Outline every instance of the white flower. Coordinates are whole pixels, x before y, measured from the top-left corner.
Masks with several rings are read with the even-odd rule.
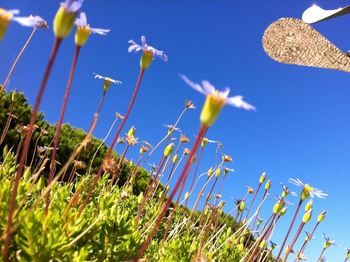
[[[103,80],[106,82],[112,83],[115,84],[122,84],[122,82],[118,80],[110,79],[112,78],[107,77],[94,73],[93,72],[94,78],[95,78]]]
[[[220,100],[225,104],[227,104],[238,108],[242,108],[246,110],[256,110],[255,107],[244,101],[242,96],[238,96],[228,97],[228,96],[230,92],[230,88],[226,87],[223,91],[218,91],[209,81],[205,80],[202,81],[202,85],[193,82],[184,75],[180,75],[183,81],[184,81],[191,87],[197,91],[205,95],[206,96],[213,96]]]
[[[15,21],[22,25],[23,26],[40,28],[41,27],[47,28],[47,25],[45,21],[39,16],[33,16],[31,15],[27,17],[20,17],[14,16],[18,14],[19,14],[19,10],[14,9],[12,10],[5,10],[0,8],[0,24],[2,20],[4,23],[8,23],[10,21]]]
[[[147,52],[151,54],[152,54],[153,59],[156,57],[158,57],[165,61],[169,60],[168,59],[167,55],[164,52],[164,51],[159,50],[147,44],[145,36],[141,36],[141,45],[137,44],[134,40],[129,40],[128,43],[131,44],[128,49],[128,52],[138,52],[142,50],[143,52]]]
[[[298,179],[296,179],[290,178],[289,181],[291,183],[302,188],[309,193],[312,198],[315,196],[319,198],[324,198],[329,195],[325,193],[319,189],[312,187],[308,184],[305,184]]]
[[[83,12],[81,12],[79,17],[75,19],[75,25],[79,28],[85,30],[89,33],[94,33],[102,35],[106,35],[106,34],[111,31],[109,29],[95,28],[91,28],[87,22],[87,18],[85,13]]]

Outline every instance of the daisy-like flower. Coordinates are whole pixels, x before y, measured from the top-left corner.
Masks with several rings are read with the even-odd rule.
[[[134,40],[129,40],[128,42],[130,45],[128,49],[128,52],[136,52],[143,51],[142,56],[140,61],[140,65],[142,69],[147,69],[151,64],[155,57],[159,57],[160,58],[166,62],[168,59],[167,55],[162,51],[155,48],[147,44],[146,38],[145,36],[141,36],[141,45],[137,44]]]
[[[210,127],[214,122],[221,111],[222,107],[227,104],[238,108],[242,108],[246,110],[255,110],[255,107],[244,101],[242,96],[238,96],[228,97],[230,90],[227,86],[223,91],[218,91],[211,83],[205,80],[202,81],[202,85],[193,82],[184,75],[180,75],[180,76],[184,82],[197,91],[205,95],[206,96],[206,100],[200,116],[201,123],[207,127]]]
[[[46,22],[40,17],[38,16],[21,17],[15,16],[15,15],[19,14],[19,10],[7,10],[0,8],[0,41],[3,38],[7,30],[8,24],[9,26],[10,21],[15,21],[24,26],[35,27],[43,27],[47,28]]]
[[[95,78],[99,79],[104,80],[104,84],[103,89],[105,94],[107,92],[109,88],[112,83],[115,84],[122,84],[122,82],[118,80],[115,80],[109,77],[104,76],[94,73],[93,72],[94,78]]]
[[[91,28],[89,24],[87,22],[87,18],[85,13],[81,12],[79,17],[75,20],[75,24],[77,27],[77,31],[75,37],[75,42],[78,46],[82,46],[85,45],[86,41],[87,41],[90,34],[93,33],[101,35],[106,35],[106,34],[111,31],[109,29],[95,28]]]
[[[163,124],[164,127],[168,129],[168,135],[172,134],[174,131],[182,132],[181,131],[181,129],[173,125],[169,124]]]
[[[48,26],[45,20],[39,16],[35,16],[31,15],[28,17],[13,17],[12,21],[13,20],[19,23],[24,26],[40,28],[43,28],[48,29]]]
[[[325,193],[319,189],[312,187],[308,184],[305,184],[298,179],[294,179],[290,178],[289,181],[291,183],[302,188],[303,189],[300,195],[300,199],[303,201],[309,197],[310,196],[313,198],[315,196],[319,198],[324,198],[329,195]]]
[[[54,21],[54,32],[56,36],[57,37],[62,39],[68,36],[72,29],[73,28],[77,12],[78,12],[82,5],[84,0],[66,0],[65,2],[61,3],[60,7],[56,14]]]

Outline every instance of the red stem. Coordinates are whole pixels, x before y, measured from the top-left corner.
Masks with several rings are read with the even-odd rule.
[[[284,258],[283,261],[287,261],[289,255],[293,249],[294,246],[303,228],[305,224],[305,223],[302,222],[299,227],[292,241]]]
[[[127,112],[124,117],[120,125],[106,154],[104,159],[101,164],[99,170],[97,174],[94,178],[93,184],[90,188],[86,198],[79,211],[79,215],[81,214],[85,207],[99,178],[102,174],[104,161],[109,157],[112,152],[114,147],[121,132],[121,131],[125,124],[129,116],[136,98],[139,88],[145,71],[146,70],[141,68],[139,74],[132,98],[129,104],[129,106]]]
[[[259,191],[262,184],[263,183],[259,183],[258,187],[254,195],[253,199],[247,212],[245,220],[247,220],[249,216],[249,214],[254,203]]]
[[[14,179],[9,208],[8,219],[7,226],[5,232],[6,235],[2,254],[3,256],[3,261],[8,261],[8,251],[10,243],[11,234],[13,219],[13,214],[15,209],[16,203],[16,199],[20,178],[23,172],[25,162],[30,144],[32,133],[33,128],[36,120],[37,113],[39,109],[50,74],[57,54],[61,43],[62,39],[56,37],[51,53],[38,93],[32,113],[27,133],[25,139],[24,146],[21,155],[19,166],[16,175]]]
[[[303,253],[306,248],[307,244],[309,241],[307,240],[305,240],[299,252],[299,253]],[[309,236],[310,239],[312,239],[312,237],[314,234],[317,228],[320,223],[318,222],[317,222],[312,231],[310,235]]]
[[[175,186],[170,195],[167,201],[164,205],[162,211],[158,217],[151,231],[144,242],[143,243],[138,251],[134,261],[138,261],[141,257],[148,246],[160,224],[168,208],[171,204],[173,199],[177,192],[187,172],[189,167],[191,166],[191,162],[192,158],[196,153],[201,142],[205,134],[208,129],[208,127],[201,125],[197,136],[194,144],[187,160],[183,168],[180,176],[177,181]]]
[[[279,259],[283,250],[290,233],[293,226],[298,213],[300,208],[303,201],[301,200],[300,200],[297,207],[291,223],[288,230],[283,242],[282,246],[281,244],[280,250],[277,256],[276,261],[279,261]]]
[[[55,163],[57,151],[62,125],[64,118],[70,92],[77,62],[80,50],[81,50],[81,46],[76,45],[75,52],[73,58],[71,67],[67,84],[65,91],[63,103],[62,103],[60,115],[56,130],[53,150],[50,163],[50,171],[49,175],[48,184],[52,182],[54,174],[55,168]],[[45,213],[47,215],[50,202],[50,190],[47,191],[46,198]]]

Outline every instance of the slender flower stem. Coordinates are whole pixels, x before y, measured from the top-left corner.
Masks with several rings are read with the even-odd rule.
[[[172,132],[168,133],[167,134],[162,140],[161,139],[158,143],[149,153],[145,158],[142,163],[142,167],[146,162],[151,156],[154,152],[160,145],[162,143],[167,139],[167,143],[168,142],[172,134]],[[184,108],[182,112],[180,114],[178,118],[173,126],[174,131],[175,129],[179,123],[185,112],[186,112],[187,108]]]
[[[301,206],[303,201],[301,199],[298,204],[295,212],[293,218],[286,235],[282,244],[280,248],[279,252],[277,256],[276,261],[279,261],[279,259],[283,250],[290,233],[295,221]]]
[[[71,67],[69,76],[65,92],[64,98],[61,109],[59,121],[57,125],[55,136],[54,145],[50,163],[50,170],[48,182],[49,184],[52,181],[55,169],[55,163],[58,145],[63,121],[68,101],[72,84],[73,78],[75,72],[76,66],[81,48],[80,46],[76,45]],[[50,191],[47,192],[46,198],[45,213],[47,214],[50,202],[49,200],[50,196]]]
[[[14,116],[11,111],[8,114],[8,116],[5,126],[1,135],[0,142],[0,146],[4,140],[6,136],[12,120],[13,116]]]
[[[286,253],[284,258],[283,261],[287,261],[289,255],[293,249],[294,246],[297,240],[300,235],[305,224],[306,223],[301,222],[301,224],[300,224],[298,229],[291,243],[288,248],[287,253]]]
[[[81,214],[87,204],[87,203],[98,180],[102,174],[103,170],[104,161],[110,156],[116,143],[119,136],[129,116],[133,106],[140,86],[142,81],[145,70],[141,68],[139,74],[132,98],[129,104],[127,112],[124,117],[118,129],[108,150],[102,163],[101,164],[98,172],[94,179],[92,186],[91,186],[83,204],[82,205],[79,211],[79,215]]]
[[[257,196],[259,191],[262,184],[263,183],[259,183],[258,187],[255,193],[252,201],[247,212],[245,219],[246,220],[248,219],[249,215],[250,212],[255,200]]]
[[[88,130],[91,130],[92,127],[97,124],[97,119],[95,116],[99,116],[100,112],[101,109],[105,99],[106,93],[105,91],[104,91],[100,100],[98,108],[94,115],[93,119],[92,120],[90,126]],[[73,166],[69,176],[68,179],[68,183],[72,182],[76,170],[77,169]],[[75,160],[79,160],[82,152],[84,151],[82,149],[77,155]],[[92,163],[93,162],[91,162],[88,175],[89,173],[90,175],[90,171]],[[113,124],[114,127],[114,125],[118,118],[116,118]],[[64,180],[65,174],[62,177],[62,181]],[[98,152],[95,152],[93,160],[97,153]],[[104,144],[105,140],[105,138],[103,142]],[[111,130],[108,132],[109,133]],[[99,147],[100,148],[101,144]]]
[[[199,156],[196,166],[193,176],[190,187],[189,192],[193,192],[192,191],[194,184],[197,172],[198,172],[199,165],[201,161],[202,156],[204,147],[201,147]],[[187,200],[186,198],[185,206],[184,210],[186,210],[186,206],[187,208],[189,197]]]
[[[34,27],[32,31],[24,45],[17,56],[6,78],[3,84],[1,89],[0,90],[0,94],[2,93],[11,77],[14,70],[18,63],[18,62],[22,55],[25,50],[29,44],[34,35],[38,28],[36,27]]]
[[[188,169],[191,165],[191,160],[192,158],[196,153],[200,144],[208,129],[206,126],[201,125],[199,130],[195,141],[191,151],[187,160],[183,168],[180,176],[177,181],[175,186],[172,191],[167,201],[164,205],[162,209],[162,211],[159,215],[154,225],[146,239],[143,243],[138,251],[134,261],[138,261],[141,257],[148,246],[160,224],[168,208],[171,204],[173,199],[177,192],[185,176],[188,171]]]
[[[318,262],[322,261],[322,257],[326,249],[327,248],[323,248],[321,253],[320,254],[320,255],[317,260],[317,262]]]
[[[36,100],[32,113],[26,137],[25,138],[24,146],[21,155],[19,166],[16,175],[14,179],[9,208],[7,227],[6,226],[5,235],[6,233],[2,255],[4,261],[8,261],[8,251],[10,243],[10,239],[12,231],[13,215],[15,209],[16,203],[16,199],[20,178],[23,172],[25,160],[26,160],[28,149],[29,149],[32,132],[36,119],[37,113],[39,109],[41,102],[52,68],[62,40],[61,38],[56,38],[53,47],[42,81]]]
[[[305,251],[307,244],[309,241],[310,240],[306,239],[303,244],[298,253],[299,255],[299,253],[303,253]],[[312,238],[316,230],[320,223],[321,222],[317,222],[314,227],[310,235],[309,234],[309,239],[313,239]]]

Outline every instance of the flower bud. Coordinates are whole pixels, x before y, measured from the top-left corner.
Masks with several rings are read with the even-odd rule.
[[[320,213],[317,219],[317,223],[320,223],[324,221],[326,217],[327,213],[327,211],[323,211],[322,213],[321,211],[321,215]]]
[[[174,147],[174,143],[169,144],[165,149],[164,152],[164,156],[168,158],[172,154]]]
[[[279,213],[280,218],[281,217],[285,215],[287,211],[287,207],[285,207],[281,209]]]
[[[178,159],[178,154],[176,154],[174,155],[172,160],[173,164],[177,163]]]
[[[141,155],[145,153],[146,152],[148,152],[149,148],[145,146],[142,145],[140,148],[140,153]]]
[[[237,248],[239,251],[243,251],[244,249],[244,245],[245,244],[242,243],[238,244]]]
[[[30,179],[31,175],[31,170],[29,167],[25,169],[25,171],[23,175],[24,181],[28,181]]]
[[[216,178],[220,177],[221,173],[221,169],[219,168],[217,168],[215,172],[215,174]]]
[[[39,180],[37,185],[39,190],[41,190],[45,188],[45,180],[43,176],[41,176]]]
[[[211,168],[210,167],[207,173],[208,177],[211,177],[213,174],[213,169]]]
[[[273,207],[273,212],[274,214],[278,214],[282,209],[285,205],[286,202],[284,200],[281,200],[277,201]]]
[[[302,220],[302,223],[306,224],[306,223],[310,221],[312,214],[312,209],[309,209],[308,211],[304,213]]]
[[[223,155],[222,157],[222,161],[225,162],[232,162],[233,160],[231,156],[227,155]]]
[[[249,194],[254,194],[254,189],[250,186],[248,186],[247,191]]]
[[[263,172],[259,179],[259,183],[261,184],[264,183],[264,182],[266,178],[266,174],[267,173]]]
[[[189,192],[186,192],[184,198],[186,201],[188,200],[190,195]]]
[[[143,202],[144,198],[143,192],[141,192],[138,197],[137,200],[137,201],[139,205]]]
[[[259,247],[261,249],[265,249],[267,247],[267,243],[265,239],[263,239],[260,244]]]
[[[265,185],[265,191],[268,191],[271,187],[272,183],[271,180],[268,180]]]
[[[245,202],[242,200],[241,200],[238,207],[239,212],[243,212],[245,209]]]
[[[181,144],[186,143],[188,143],[190,141],[189,138],[182,134],[181,134],[180,138],[180,142]]]
[[[189,155],[190,154],[190,150],[187,148],[185,148],[183,152],[184,155]]]
[[[136,129],[133,125],[129,130],[127,134],[127,137],[131,138],[135,137],[135,135]]]
[[[313,204],[313,199],[310,199],[305,206],[305,210],[306,212],[310,210],[311,208],[312,210]]]

